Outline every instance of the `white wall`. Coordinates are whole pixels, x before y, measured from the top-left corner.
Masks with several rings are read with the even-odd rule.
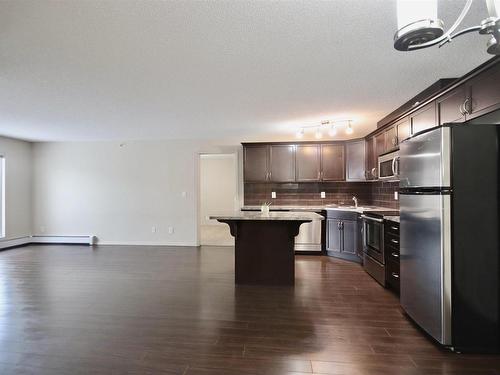
[[[220,146],[194,141],[145,141],[141,142],[128,142],[123,145],[113,142],[37,143],[33,145],[34,175],[34,203],[33,228],[34,234],[57,235],[96,235],[101,243],[184,245],[197,245],[199,153],[229,153],[240,152],[240,146]],[[174,227],[174,234],[168,234],[168,227]],[[152,233],[152,226],[158,227],[157,233]]]
[[[6,210],[5,237],[3,240],[13,239],[31,235],[32,229],[31,225],[32,211],[32,144],[27,142],[3,137],[0,137],[0,154],[5,157],[5,198]]]
[[[221,214],[234,211],[236,207],[237,191],[236,156],[233,154],[206,154],[200,156],[200,220],[202,225],[221,225],[228,226],[213,220],[207,220],[207,216]]]

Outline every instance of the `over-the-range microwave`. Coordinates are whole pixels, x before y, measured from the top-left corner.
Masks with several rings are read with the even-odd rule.
[[[378,178],[381,180],[393,180],[395,181],[399,179],[399,151],[395,151],[379,156],[378,159]]]

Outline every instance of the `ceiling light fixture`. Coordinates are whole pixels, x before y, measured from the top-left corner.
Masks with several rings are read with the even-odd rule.
[[[323,136],[323,130],[328,129],[328,134],[331,138],[337,135],[337,129],[340,124],[347,124],[346,133],[351,135],[353,132],[352,123],[352,119],[344,119],[340,120],[322,120],[319,124],[315,124],[303,126],[296,132],[296,138],[303,138],[304,134],[307,129],[311,129],[315,131],[315,138],[320,140]]]
[[[444,33],[444,22],[437,17],[437,0],[398,0],[397,5],[398,29],[394,36],[394,48],[401,51],[409,51],[426,48],[437,45],[441,47],[447,43],[451,42],[455,37],[476,31],[483,35],[491,35],[487,45],[487,52],[494,55],[500,55],[500,0],[485,0],[487,7],[489,16],[481,21],[480,25],[471,27],[455,32],[469,11],[473,0],[467,0],[465,5],[454,24]]]
[[[353,130],[350,119],[348,122],[348,127],[347,125],[346,132],[348,134],[352,134],[353,132]]]

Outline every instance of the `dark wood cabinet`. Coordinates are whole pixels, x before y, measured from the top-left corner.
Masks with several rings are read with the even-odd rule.
[[[358,235],[359,231],[357,213],[342,211],[327,211],[326,238],[326,249],[328,255],[345,259],[352,260],[359,262],[362,259],[358,257],[359,237]]]
[[[366,179],[372,180],[377,178],[377,154],[375,137],[371,137],[366,140]]]
[[[301,182],[316,181],[320,181],[321,167],[321,146],[318,144],[301,144],[296,146],[296,181]]]
[[[387,220],[384,222],[384,248],[385,272],[386,286],[399,294],[400,288],[400,260],[399,227],[399,223]]]
[[[437,99],[437,109],[439,120],[439,125],[452,122],[463,122],[465,119],[465,114],[463,106],[465,101],[466,95],[466,91],[464,86],[460,86],[442,97]]]
[[[401,120],[397,122],[395,126],[397,129],[397,138],[398,144],[411,136],[412,132],[411,131],[411,122],[409,117],[406,117]]]
[[[466,99],[464,102],[464,108],[467,112],[466,117],[467,120],[480,116],[492,111],[500,108],[500,63],[494,66],[468,81],[465,86],[466,90]]]
[[[410,116],[412,129],[412,134],[415,134],[421,131],[437,126],[436,111],[436,102],[431,102]]]
[[[267,182],[269,179],[269,145],[253,145],[251,146],[246,146],[244,149],[244,180],[247,182]]]
[[[366,180],[366,152],[365,141],[362,139],[357,141],[347,142],[345,146],[346,150],[346,181],[362,181]]]
[[[293,182],[297,179],[295,175],[296,171],[295,145],[271,145],[269,151],[269,166],[270,164],[269,173],[269,180],[273,182]]]
[[[397,126],[390,126],[385,132],[385,152],[388,152],[398,148]]]
[[[345,180],[345,157],[344,144],[321,144],[321,181],[340,181]]]
[[[377,157],[384,153],[385,153],[386,149],[385,140],[385,133],[383,132],[376,135],[375,138],[376,155]]]

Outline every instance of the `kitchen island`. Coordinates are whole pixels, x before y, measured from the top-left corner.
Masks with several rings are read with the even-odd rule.
[[[321,215],[310,212],[272,212],[268,213],[254,212],[236,212],[229,215],[217,216],[211,216],[210,218],[229,225],[231,234],[235,239],[235,284],[288,285],[294,285],[295,277],[295,264],[294,243],[295,237],[299,232],[300,225],[315,220],[324,220]]]

